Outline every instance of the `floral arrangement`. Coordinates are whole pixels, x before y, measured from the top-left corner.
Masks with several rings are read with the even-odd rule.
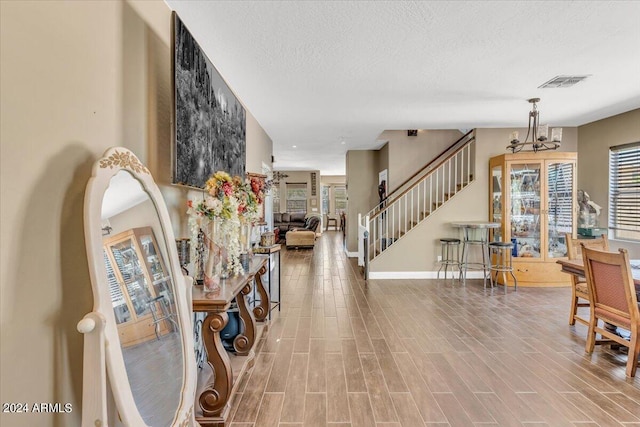
[[[243,179],[238,176],[232,177],[224,171],[218,171],[211,176],[205,184],[206,196],[199,202],[188,201],[188,212],[192,241],[192,248],[197,247],[198,233],[207,228],[210,222],[215,222],[217,226],[213,238],[213,242],[223,248],[228,253],[228,271],[239,274],[244,271],[239,259],[241,251],[240,242],[240,224],[252,224],[260,219],[261,206],[264,200],[266,185],[257,178]]]

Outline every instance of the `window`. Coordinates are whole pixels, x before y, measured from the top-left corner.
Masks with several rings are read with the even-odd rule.
[[[334,186],[334,193],[335,205],[336,213],[346,212],[347,206],[347,198],[346,185]]]
[[[329,203],[329,186],[323,185],[321,189],[322,203],[322,213],[324,214],[328,214],[330,210]]]
[[[272,200],[273,206],[273,213],[277,213],[281,212],[280,204],[279,187],[277,184],[273,184],[271,188]]]
[[[286,183],[286,204],[288,213],[306,213],[307,209],[307,183]]]
[[[640,241],[640,142],[610,147],[609,160],[609,228],[613,230],[614,238]]]
[[[339,214],[346,211],[347,205],[347,199],[346,186],[343,184],[327,184],[322,186],[322,213],[326,215],[332,215]]]

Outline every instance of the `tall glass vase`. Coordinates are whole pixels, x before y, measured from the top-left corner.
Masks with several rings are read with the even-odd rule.
[[[204,264],[204,275],[203,280],[205,293],[216,293],[221,291],[220,283],[222,268],[222,263],[221,248],[217,243],[216,237],[219,232],[218,222],[215,220],[210,220],[206,219],[202,224],[202,228],[204,232],[204,238],[205,246],[207,249],[206,260]]]
[[[251,246],[252,224],[247,222],[245,223],[241,223],[240,228],[240,261],[245,273],[249,271],[251,255]]]

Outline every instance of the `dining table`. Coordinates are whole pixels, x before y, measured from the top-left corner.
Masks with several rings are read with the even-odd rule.
[[[567,273],[584,277],[584,264],[583,259],[573,259],[571,260],[559,260],[556,262],[562,266],[561,271]],[[630,261],[632,275],[636,289],[640,288],[640,259],[635,259]]]

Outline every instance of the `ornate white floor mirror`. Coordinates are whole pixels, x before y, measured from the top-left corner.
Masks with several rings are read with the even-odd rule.
[[[166,206],[159,190],[148,170],[133,153],[122,147],[108,149],[96,163],[86,189],[84,211],[85,236],[95,308],[78,323],[78,330],[84,334],[83,402],[82,426],[197,426],[193,409],[196,387],[196,369],[187,285],[179,264],[175,240]]]

